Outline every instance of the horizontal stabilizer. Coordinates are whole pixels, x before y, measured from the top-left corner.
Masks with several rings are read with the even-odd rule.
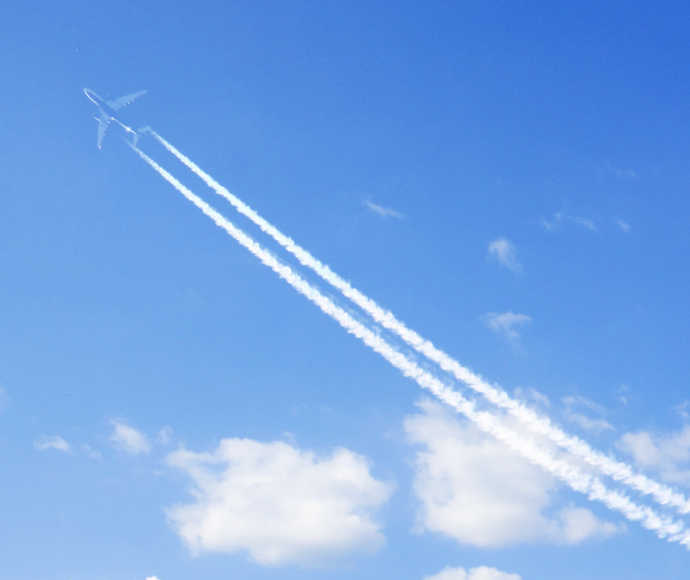
[[[151,130],[150,126],[144,126],[146,127],[139,128],[133,135],[133,145],[137,147],[138,140],[145,134]]]

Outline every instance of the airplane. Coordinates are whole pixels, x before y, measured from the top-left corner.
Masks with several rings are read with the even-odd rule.
[[[117,111],[148,91],[145,90],[111,100],[105,100],[89,89],[84,88],[84,92],[89,99],[99,107],[99,115],[94,114],[93,117],[99,122],[97,144],[98,148],[101,148],[102,141],[110,122],[114,121],[120,125],[128,132],[133,134],[133,143],[136,147],[139,138],[151,128],[146,127],[136,130],[126,125],[118,115]]]

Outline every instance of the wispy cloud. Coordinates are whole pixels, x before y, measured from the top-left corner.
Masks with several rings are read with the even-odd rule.
[[[414,489],[420,503],[418,517],[421,528],[449,536],[461,543],[481,547],[498,547],[521,543],[546,541],[559,544],[576,544],[588,538],[609,535],[619,530],[613,524],[601,522],[589,510],[568,506],[550,517],[543,513],[550,507],[555,486],[554,480],[504,445],[484,434],[471,424],[452,415],[437,403],[423,401],[420,405],[422,412],[406,419],[405,429],[411,443],[423,447],[416,455]]]
[[[567,420],[578,425],[587,431],[594,432],[600,432],[606,430],[612,430],[614,429],[612,425],[603,419],[593,419],[579,413],[566,409],[565,416]]]
[[[402,214],[391,208],[386,207],[376,204],[369,200],[364,200],[364,205],[371,211],[377,214],[385,219],[391,217],[399,219],[403,219],[404,217]]]
[[[556,230],[564,223],[571,223],[592,231],[596,230],[596,226],[592,220],[567,214],[563,212],[556,212],[551,221],[544,219],[541,220],[543,225],[546,230],[552,232]]]
[[[484,566],[482,566],[466,570],[461,567],[447,567],[438,573],[424,578],[423,580],[522,580],[521,576],[517,574],[503,572],[497,569]]]
[[[503,313],[488,313],[483,318],[488,327],[511,342],[515,341],[520,338],[520,335],[514,327],[522,325],[531,322],[531,318],[527,315],[514,313],[510,311]]]
[[[576,224],[592,231],[596,229],[594,222],[591,220],[583,218],[576,216],[570,216],[569,219]]]
[[[548,408],[550,404],[549,398],[545,395],[532,387],[523,388],[518,386],[515,390],[515,397],[519,399],[531,399],[539,407],[544,408]]]
[[[64,452],[68,452],[71,450],[71,446],[60,436],[43,436],[34,442],[34,447],[39,450],[54,449],[59,450]]]
[[[639,466],[648,469],[658,472],[663,479],[672,483],[690,485],[690,425],[685,425],[679,432],[660,436],[644,431],[625,434],[617,444],[619,449],[631,455]]]
[[[374,511],[388,500],[391,490],[390,486],[370,476],[368,460],[344,448],[335,449],[330,457],[322,458],[282,441],[264,443],[248,439],[223,439],[215,451],[207,454],[181,450],[168,455],[167,463],[187,473],[195,482],[196,503],[175,506],[167,511],[172,525],[193,552],[226,552],[247,551],[251,559],[261,564],[271,566],[293,563],[305,565],[324,564],[340,556],[354,552],[374,553],[386,542],[373,517]]]
[[[616,219],[616,223],[623,232],[630,232],[632,228],[631,227],[628,223],[621,219]]]
[[[173,433],[171,426],[167,426],[161,429],[160,429],[158,434],[157,441],[165,445],[170,443]]]
[[[598,433],[605,430],[614,430],[613,426],[601,417],[605,412],[601,406],[581,396],[574,396],[564,397],[562,400],[566,407],[564,413],[565,418],[569,421],[578,425],[587,431]],[[582,412],[582,408],[586,409],[600,416],[597,418],[593,418],[586,415]]]
[[[88,445],[84,443],[81,447],[82,447],[82,450],[86,456],[92,459],[99,460],[103,457],[99,451],[93,449]]]
[[[517,259],[516,254],[516,250],[513,244],[505,238],[500,238],[491,242],[488,247],[488,258],[496,260],[503,266],[514,272],[518,273],[522,271],[522,266]]]
[[[614,166],[607,160],[603,162],[603,166],[607,172],[615,178],[619,180],[632,180],[637,179],[638,175],[634,170],[630,169],[625,170],[618,168]]]
[[[134,428],[118,420],[113,420],[112,422],[114,429],[110,439],[117,447],[129,453],[136,454],[145,453],[149,453],[151,445],[146,436]]]

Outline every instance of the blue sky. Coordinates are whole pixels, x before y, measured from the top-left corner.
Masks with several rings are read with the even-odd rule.
[[[0,514],[0,577],[72,580],[366,578],[497,580],[688,578],[689,551],[567,486],[432,397],[277,276],[205,216],[121,141],[123,130],[113,125],[97,150],[95,108],[81,90],[86,86],[105,98],[149,89],[122,114],[135,127],[148,125],[216,180],[335,272],[463,365],[602,452],[684,495],[690,491],[690,363],[688,247],[690,10],[680,2],[481,2],[250,2],[102,3],[10,1],[0,7]],[[369,329],[377,327],[368,316],[248,221],[149,135],[138,143],[145,153]],[[557,449],[383,329],[384,340],[527,440],[592,476],[595,468]],[[676,520],[690,519],[603,475],[607,487]]]

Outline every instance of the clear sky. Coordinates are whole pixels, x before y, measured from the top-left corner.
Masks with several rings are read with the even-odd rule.
[[[123,129],[112,124],[99,151],[94,106],[82,93],[85,86],[107,99],[149,89],[121,114],[134,127],[148,126],[333,271],[464,366],[589,445],[682,494],[690,494],[690,326],[688,253],[690,216],[690,7],[680,2],[221,1],[117,2],[5,0],[0,12],[0,577],[35,580],[332,579],[468,580],[683,579],[690,577],[690,551],[571,487],[434,397],[300,294],[189,202],[122,141]],[[498,408],[386,330],[232,207],[149,134],[138,141],[142,151],[395,350],[487,412],[518,438],[660,515],[690,524],[690,517],[598,471]]]

